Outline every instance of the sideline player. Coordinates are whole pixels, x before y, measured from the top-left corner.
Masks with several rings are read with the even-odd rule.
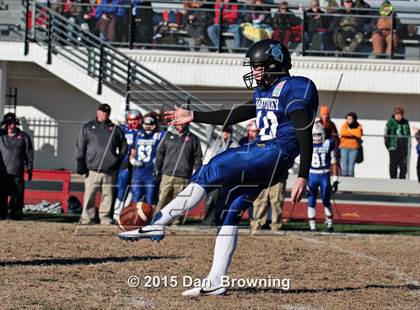
[[[131,174],[131,169],[129,161],[129,152],[128,151],[122,162],[118,175],[117,184],[117,196],[114,207],[114,212],[113,219],[117,221],[120,213],[125,203],[127,192],[127,188],[130,182]],[[142,116],[139,111],[134,109],[129,109],[126,114],[126,124],[121,125],[121,130],[122,129],[125,135],[126,141],[127,139],[128,150],[130,150],[131,146],[133,143],[135,136],[142,126]]]
[[[134,166],[131,188],[132,197],[132,202],[136,203],[140,201],[144,201],[150,205],[155,205],[155,193],[156,189],[155,178],[153,174],[154,170],[154,163],[156,156],[156,151],[159,144],[165,133],[159,131],[157,119],[153,116],[145,116],[143,123],[143,129],[138,132],[135,138],[131,149],[130,158],[130,163]]]
[[[328,232],[333,232],[333,217],[330,199],[332,191],[334,194],[338,189],[338,181],[336,160],[334,140],[330,139],[325,139],[325,133],[324,129],[320,123],[316,122],[314,125],[312,133],[313,139],[313,146],[312,161],[308,181],[308,217],[310,229],[312,231],[316,231],[316,224],[315,220],[316,214],[316,203],[318,188],[320,188],[322,200],[324,207]],[[330,184],[330,171],[332,171],[333,177],[333,185]]]
[[[260,132],[255,142],[238,148],[230,149],[214,157],[208,164],[203,166],[193,175],[191,183],[170,203],[155,216],[151,225],[119,234],[120,238],[127,240],[137,240],[143,238],[149,238],[153,240],[161,240],[164,236],[164,226],[194,207],[214,188],[222,186],[222,196],[217,207],[216,222],[218,229],[215,245],[213,263],[205,282],[207,285],[184,291],[183,296],[214,295],[224,294],[227,288],[220,284],[226,273],[237,243],[238,227],[243,211],[250,207],[262,189],[277,183],[279,179],[293,164],[295,157],[301,156],[299,173],[291,191],[291,201],[294,205],[299,202],[305,192],[312,154],[312,127],[318,105],[318,95],[314,82],[304,77],[290,77],[291,60],[289,52],[283,44],[274,40],[262,40],[252,45],[247,51],[244,65],[250,66],[251,71],[242,77],[248,88],[255,88],[252,102],[236,107],[232,110],[223,110],[212,112],[189,111],[176,107],[175,111],[166,111],[166,117],[171,120],[172,125],[189,123],[193,121],[217,125],[230,125],[257,117],[257,122]]]

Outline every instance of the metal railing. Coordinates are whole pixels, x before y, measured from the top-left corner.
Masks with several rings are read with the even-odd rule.
[[[133,105],[137,105],[146,111],[173,109],[174,105],[183,106],[194,106],[194,110],[203,111],[215,110],[212,106],[201,101],[194,96],[164,79],[118,50],[109,43],[96,36],[79,25],[73,23],[63,16],[52,10],[49,0],[46,4],[26,2],[25,53],[28,54],[31,40],[46,48],[46,58],[48,65],[53,62],[54,55],[61,56],[80,68],[97,81],[97,93],[101,95],[103,86],[108,87],[126,98],[126,109]],[[192,123],[190,130],[205,142],[208,128],[205,124]],[[29,14],[31,9],[34,14]],[[33,19],[31,24],[29,18]],[[30,28],[30,24],[35,26]]]
[[[404,24],[398,18],[400,11],[387,17],[378,16],[377,9],[353,9],[348,13],[342,8],[336,8],[325,13],[319,14],[299,9],[295,9],[279,13],[278,7],[264,6],[264,10],[258,10],[254,7],[240,4],[234,9],[223,5],[216,11],[212,2],[205,6],[186,10],[178,3],[161,1],[148,5],[144,3],[136,6],[133,1],[128,5],[91,5],[54,2],[52,9],[66,18],[73,24],[80,26],[116,47],[194,51],[227,52],[244,52],[252,42],[269,37],[280,40],[293,52],[297,54],[319,56],[376,57],[420,59],[420,41],[417,32],[419,13],[413,12],[404,13]],[[378,30],[378,20],[389,21],[393,30],[386,34]],[[388,34],[394,47],[386,50],[378,47],[384,45]],[[237,14],[229,22],[220,18],[226,14]],[[43,24],[42,20],[33,18],[33,23]]]

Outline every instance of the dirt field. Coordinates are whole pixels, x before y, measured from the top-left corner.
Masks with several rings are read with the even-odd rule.
[[[109,232],[101,233],[94,229],[79,229],[75,235],[76,224],[69,224],[26,221],[20,222],[7,222],[0,222],[0,309],[211,309],[418,309],[420,297],[420,237],[396,236],[374,236],[312,235],[308,233],[290,233],[274,236],[266,235],[251,237],[241,235],[229,274],[231,278],[270,278],[290,279],[292,288],[288,291],[278,288],[232,288],[225,297],[208,297],[192,299],[181,297],[183,276],[198,278],[206,275],[211,263],[214,239],[212,235],[193,235],[180,232],[169,235],[159,244],[146,240],[134,243],[121,241]],[[144,276],[175,277],[178,287],[145,288],[142,282],[138,288],[131,288],[127,282],[130,275],[138,276],[144,282]]]

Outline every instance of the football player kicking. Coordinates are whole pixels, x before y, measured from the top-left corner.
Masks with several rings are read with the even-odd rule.
[[[131,176],[131,171],[129,161],[129,153],[128,151],[121,164],[117,179],[117,196],[114,207],[114,212],[113,219],[117,221],[120,213],[124,206],[127,193],[127,188],[130,182]],[[141,128],[142,124],[142,116],[139,111],[134,109],[129,109],[126,114],[126,124],[120,126],[125,135],[126,141],[127,139],[128,150],[130,150],[132,143],[133,145],[134,138],[137,133]]]
[[[156,156],[156,151],[164,134],[158,130],[158,124],[157,119],[153,116],[145,116],[143,123],[143,129],[139,131],[135,137],[130,153],[130,163],[134,166],[131,188],[132,198],[132,202],[136,203],[140,201],[144,201],[150,205],[155,205],[155,192],[156,188],[155,179],[153,175],[154,169],[154,163]]]
[[[293,164],[295,157],[301,156],[298,178],[293,186],[291,194],[291,203],[296,204],[305,192],[312,154],[312,128],[318,105],[318,94],[314,82],[304,77],[291,77],[289,73],[291,66],[290,54],[286,47],[276,40],[262,40],[252,45],[246,53],[244,64],[252,70],[243,77],[245,83],[248,88],[255,88],[252,102],[238,106],[232,109],[213,112],[191,111],[175,107],[175,111],[166,111],[166,118],[170,119],[172,125],[189,123],[193,121],[217,125],[231,125],[257,117],[257,123],[261,133],[253,143],[227,150],[214,157],[208,164],[203,166],[193,175],[191,183],[172,201],[155,216],[151,224],[132,231],[120,233],[120,238],[127,240],[137,240],[141,238],[149,238],[153,240],[161,240],[164,236],[164,226],[193,208],[215,188],[222,188],[221,197],[216,208],[216,224],[218,228],[211,270],[203,283],[210,284],[205,287],[197,287],[183,292],[183,296],[216,295],[225,294],[227,288],[221,285],[222,276],[225,276],[237,243],[238,227],[243,211],[249,208],[262,189],[277,183],[279,179]]]
[[[324,129],[321,124],[315,122],[313,129],[313,149],[312,160],[308,182],[308,217],[310,229],[312,231],[316,231],[316,224],[315,220],[316,212],[316,201],[319,187],[321,191],[321,196],[324,207],[328,232],[333,232],[333,215],[330,200],[331,192],[335,193],[338,189],[338,181],[337,170],[334,141],[331,139],[325,139]],[[333,185],[330,184],[330,169],[333,175]]]

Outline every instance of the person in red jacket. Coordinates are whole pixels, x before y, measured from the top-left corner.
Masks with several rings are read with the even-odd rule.
[[[219,46],[219,31],[232,33],[234,36],[233,48],[236,49],[243,47],[243,38],[241,30],[240,25],[236,23],[239,18],[238,5],[235,0],[217,0],[214,6],[215,12],[214,24],[209,26],[207,30],[208,35],[212,42],[214,46]]]

